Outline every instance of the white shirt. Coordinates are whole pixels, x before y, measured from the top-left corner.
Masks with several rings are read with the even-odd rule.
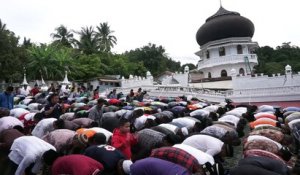
[[[166,124],[168,123],[164,124],[162,124],[158,125],[169,130],[175,134],[176,134],[176,133],[178,129],[178,127],[174,125],[170,124]]]
[[[180,125],[182,125],[187,128],[190,129],[192,129],[194,126],[196,122],[194,122],[196,121],[188,118],[183,117],[181,118],[177,118],[172,120],[172,123],[176,123]]]
[[[240,119],[240,118],[233,115],[224,115],[226,116],[222,116],[222,117],[218,119],[218,121],[231,123],[234,124],[234,125],[236,128],[238,123]]]
[[[53,122],[57,120],[56,118],[47,118],[45,119],[41,119],[43,120],[39,121],[35,127],[32,132],[32,135],[38,137],[38,138],[42,138],[45,135],[54,130],[53,123]]]
[[[41,104],[38,103],[31,103],[28,105],[28,109],[31,111],[34,110],[38,110],[38,106]]]
[[[243,113],[240,111],[229,111],[224,114],[226,115],[233,115],[237,117],[241,117]]]
[[[206,153],[191,146],[183,144],[177,144],[173,146],[173,147],[181,149],[187,152],[193,156],[197,159],[199,164],[202,165],[203,165],[208,162],[212,165],[214,165],[215,164],[214,159],[212,156]]]
[[[97,133],[101,133],[105,135],[106,139],[107,142],[112,135],[113,134],[109,131],[103,128],[97,127],[92,127],[94,128],[84,129],[87,130],[92,130],[96,132]]]
[[[33,99],[26,98],[19,103],[21,104],[28,105],[32,100]]]
[[[12,128],[15,126],[20,125],[18,126],[24,127],[23,123],[18,119],[14,117],[10,116],[6,116],[8,117],[4,117],[0,118],[0,133],[4,130]]]
[[[203,109],[199,109],[197,110],[196,110],[190,113],[190,116],[193,116],[191,117],[199,115],[204,117],[208,117],[210,113],[208,110]]]
[[[15,175],[23,175],[25,171],[26,168],[30,166],[30,164],[34,163],[34,165],[32,169],[32,172],[37,174],[39,172],[43,165],[42,156],[44,152],[50,150],[50,149],[55,150],[57,150],[52,145],[34,136],[24,136],[17,138],[13,143],[11,147],[11,151],[8,156],[10,160],[17,164],[18,166],[17,171],[16,169]]]
[[[28,96],[30,93],[31,88],[28,86],[27,85],[26,91],[23,86],[20,90],[20,94],[23,95]]]
[[[208,106],[204,108],[206,110],[210,112],[216,112],[220,106],[214,105],[210,105],[212,106]]]
[[[115,114],[119,117],[123,117],[124,115],[124,118],[128,119],[130,115],[131,115],[133,111],[132,110],[128,110],[122,109],[115,112]]]
[[[26,121],[33,121],[33,119],[36,113],[29,113],[25,115],[24,118]]]
[[[260,140],[265,140],[275,143],[278,147],[278,149],[281,149],[282,147],[283,146],[279,143],[275,141],[273,141],[273,140],[268,138],[264,136],[256,135],[252,135],[248,137],[247,140],[247,141]]]
[[[263,105],[259,107],[258,110],[260,112],[265,112],[269,111],[274,112],[275,111],[273,106],[267,105]]]
[[[204,152],[212,156],[214,156],[221,152],[222,148],[224,144],[222,141],[216,138],[206,135],[194,135],[185,139],[182,143],[183,144],[191,146]]]
[[[291,121],[288,123],[289,128],[292,129],[294,124],[300,122],[300,119],[296,119]]]
[[[28,113],[31,112],[27,110],[22,108],[13,108],[15,109],[11,109],[10,112],[10,116],[15,116],[13,117],[19,118],[22,114],[26,113]]]
[[[137,130],[138,130],[144,127],[144,125],[147,119],[155,120],[157,118],[151,115],[143,115],[143,116],[136,118],[135,122],[134,120],[134,125]]]
[[[85,103],[77,102],[75,103],[74,103],[71,105],[75,108],[79,108],[82,107],[86,105]]]
[[[247,111],[247,108],[245,107],[239,107],[232,110],[235,111],[240,111],[244,113],[248,112]]]
[[[74,117],[75,113],[73,112],[70,112],[62,114],[59,118],[63,120],[69,120],[70,121],[74,119]]]

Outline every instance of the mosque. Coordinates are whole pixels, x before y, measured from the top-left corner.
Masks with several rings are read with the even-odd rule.
[[[220,6],[219,10],[213,15],[206,19],[206,21],[199,29],[196,35],[197,42],[200,46],[200,50],[195,54],[200,57],[197,68],[202,75],[201,84],[202,87],[207,88],[219,89],[220,86],[223,89],[232,89],[232,83],[230,74],[232,69],[237,70],[240,75],[251,75],[254,71],[254,66],[258,65],[258,60],[257,56],[254,52],[258,46],[257,42],[251,41],[255,30],[254,25],[250,20],[242,16],[237,12],[229,11]]]
[[[187,68],[183,73],[176,73],[170,76],[165,77],[162,81],[168,83],[163,83],[166,87],[158,87],[158,94],[166,94],[170,95],[183,93],[187,95],[191,94],[199,98],[214,102],[222,102],[225,98],[229,98],[236,102],[244,103],[266,103],[266,102],[278,104],[284,102],[292,102],[294,104],[300,102],[300,72],[294,74],[290,65],[286,65],[285,70],[285,74],[281,75],[280,73],[269,76],[262,73],[258,74],[255,70],[255,66],[259,64],[259,60],[254,50],[259,47],[258,43],[252,40],[255,29],[254,24],[248,19],[240,15],[240,13],[227,10],[221,6],[218,11],[214,14],[206,19],[205,23],[199,28],[196,34],[196,40],[201,49],[194,54],[200,57],[196,70],[189,71]],[[179,82],[188,82],[188,87]],[[197,79],[193,78],[195,74],[200,74]],[[175,85],[173,82],[177,82],[177,89]],[[151,91],[153,95],[156,91]],[[182,76],[188,74],[190,76]]]

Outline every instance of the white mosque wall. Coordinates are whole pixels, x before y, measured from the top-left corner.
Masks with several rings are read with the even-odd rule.
[[[188,72],[186,73],[178,72],[180,73],[176,73],[170,76],[167,76],[162,79],[162,83],[160,84],[165,85],[170,85],[175,84],[183,86],[188,86],[189,73]]]
[[[223,81],[219,81],[207,82],[191,83],[190,82],[189,87],[192,87],[202,89],[228,89],[232,90],[233,86],[232,88],[232,80],[225,80]]]
[[[122,77],[120,84],[122,88],[129,88],[138,87],[149,86],[153,85],[153,77],[151,76],[144,77],[130,76],[129,79],[123,79]]]
[[[231,55],[214,58],[206,59],[198,63],[198,70],[203,71],[205,71],[205,69],[210,68],[212,69],[212,74],[216,74],[213,72],[215,67],[222,66],[237,64],[243,64],[245,68],[245,57],[248,57],[249,62],[252,69],[253,69],[254,65],[257,65],[258,62],[256,54],[234,54],[236,55]],[[215,78],[217,77],[212,77]]]
[[[254,77],[250,75],[242,76],[244,75],[232,76],[232,82],[234,91],[235,90],[253,89],[268,88],[276,88],[292,86],[300,86],[300,72],[297,74],[288,74],[282,75],[278,74],[274,74],[270,77],[266,75],[260,74],[255,74]]]
[[[246,67],[245,63],[241,62],[242,63],[223,64],[225,65],[216,66],[203,69],[202,72],[204,73],[204,77],[207,78],[209,78],[209,75],[207,74],[211,73],[211,78],[214,78],[221,77],[221,71],[224,70],[227,72],[227,76],[230,76],[230,72],[233,68],[234,69],[238,71],[242,68],[246,73]],[[254,63],[250,63],[250,66],[253,71]]]

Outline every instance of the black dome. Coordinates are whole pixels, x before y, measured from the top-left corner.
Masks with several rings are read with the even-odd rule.
[[[252,37],[254,33],[255,27],[254,29],[254,24],[248,19],[242,16],[240,16],[240,14],[236,12],[232,12],[227,10],[222,7],[220,7],[220,8],[217,12],[217,13],[207,19],[205,24],[200,27],[196,35],[197,43],[201,46],[211,41],[213,41],[226,38],[235,37]]]

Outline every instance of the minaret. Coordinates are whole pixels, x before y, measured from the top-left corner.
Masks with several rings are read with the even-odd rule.
[[[29,85],[26,78],[26,70],[24,66],[23,70],[24,68],[24,76],[23,81],[21,85]]]
[[[47,85],[46,84],[44,80],[42,75],[41,78],[41,86]]]
[[[66,70],[65,72],[65,76],[63,82],[60,84],[64,85],[68,85],[71,84],[68,80],[67,74],[68,74]]]

